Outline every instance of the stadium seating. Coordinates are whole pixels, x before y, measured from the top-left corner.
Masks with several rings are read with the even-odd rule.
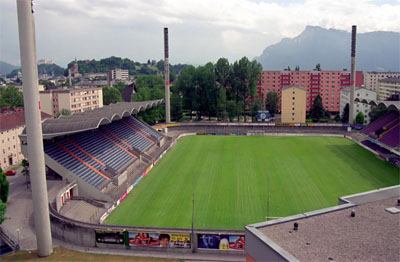
[[[132,117],[127,117],[103,126],[96,130],[88,131],[54,139],[54,141],[46,141],[45,146],[45,153],[67,169],[72,173],[96,188],[102,188],[111,178],[110,173],[105,171],[110,167],[117,173],[121,173],[126,166],[138,159],[138,154],[147,150],[153,146],[157,140],[163,136],[146,124]]]
[[[386,114],[373,122],[365,128],[364,128],[362,132],[367,135],[371,138],[392,148],[396,148],[400,146],[400,125],[399,112],[391,111]]]

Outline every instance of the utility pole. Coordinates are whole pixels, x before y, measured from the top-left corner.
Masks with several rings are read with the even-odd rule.
[[[23,81],[23,95],[24,101],[28,156],[32,191],[33,211],[36,235],[37,242],[38,256],[43,257],[51,255],[53,251],[50,224],[48,200],[45,172],[44,154],[42,133],[41,116],[39,108],[38,74],[37,69],[35,34],[35,30],[32,3],[31,0],[17,0],[18,25],[22,75]]]

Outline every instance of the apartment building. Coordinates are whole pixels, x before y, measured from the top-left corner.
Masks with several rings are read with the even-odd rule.
[[[280,102],[282,89],[287,86],[302,86],[306,91],[306,109],[308,112],[311,108],[314,100],[319,94],[322,97],[323,105],[325,109],[331,112],[339,112],[340,108],[340,91],[342,87],[349,86],[351,83],[350,72],[346,71],[263,71],[258,84],[258,96],[264,101],[268,92],[275,91],[278,95],[279,100],[278,105]],[[356,86],[362,87],[363,82],[363,75],[361,71],[356,71]]]
[[[6,169],[21,162],[24,158],[21,152],[21,149],[19,136],[22,132],[25,126],[24,109],[20,108],[18,109],[10,110],[6,110],[0,113],[0,166],[2,169]],[[51,116],[42,112],[42,120],[44,120],[51,117]]]
[[[387,100],[393,95],[400,94],[400,76],[398,77],[394,77],[382,79],[378,81],[378,91],[377,89],[378,96],[378,100]]]
[[[399,78],[400,76],[400,72],[365,72],[364,75],[364,87],[367,89],[374,91],[378,93],[379,81],[380,80],[387,78],[392,78],[396,77]]]
[[[354,98],[358,101],[354,102],[353,119],[355,119],[357,114],[361,111],[364,115],[364,124],[369,124],[370,120],[369,114],[371,110],[371,105],[362,102],[363,100],[370,101],[372,100],[376,102],[377,96],[376,92],[369,90],[365,88],[357,88],[354,94]],[[349,104],[350,100],[350,87],[346,87],[342,89],[340,99],[340,115],[342,116],[346,104]]]
[[[281,123],[289,123],[296,124],[305,123],[306,119],[306,91],[304,87],[296,86],[286,86],[282,88],[281,117]]]
[[[125,69],[116,68],[110,71],[110,78],[111,82],[112,80],[121,81],[125,81],[129,80],[129,71]]]
[[[55,117],[57,117],[62,110],[65,109],[71,112],[71,113],[82,112],[84,111],[103,107],[103,96],[101,87],[80,87],[78,88],[64,89],[60,89],[48,90],[40,92],[40,96],[41,110],[46,113]]]

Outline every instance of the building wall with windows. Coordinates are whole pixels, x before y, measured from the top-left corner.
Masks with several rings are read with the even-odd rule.
[[[25,126],[25,122],[24,111],[22,108],[11,110],[7,110],[0,113],[0,166],[2,169],[6,169],[12,166],[20,163],[24,158],[21,152],[21,149],[19,136],[22,132]],[[43,120],[51,116],[42,113],[42,120]]]
[[[378,100],[383,100],[381,101],[388,100],[392,95],[399,94],[400,94],[400,77],[394,77],[390,78],[386,78],[378,81],[378,91],[377,89],[378,96]]]
[[[379,81],[380,80],[387,78],[391,78],[395,77],[399,78],[400,76],[400,72],[365,72],[364,75],[364,88],[374,91],[378,93]]]
[[[369,114],[371,110],[371,106],[369,104],[360,102],[354,102],[354,114],[353,119],[355,119],[357,114],[361,111],[364,115],[364,123],[367,124],[371,121],[370,120]],[[377,95],[375,91],[369,90],[365,88],[359,88],[357,89],[356,89],[354,94],[356,99],[361,100],[359,101],[366,100],[370,101],[372,100],[376,101],[377,97]],[[340,115],[342,116],[346,104],[349,104],[350,98],[350,94],[349,87],[345,87],[341,92],[340,101]]]
[[[351,84],[350,76],[350,72],[346,71],[263,71],[258,84],[258,96],[265,102],[267,92],[275,91],[278,95],[278,105],[280,102],[282,89],[286,86],[297,85],[301,86],[305,88],[307,97],[306,100],[306,106],[308,112],[311,108],[314,100],[319,94],[322,97],[323,105],[325,109],[331,112],[339,112],[340,108],[340,91],[342,88]],[[362,87],[363,82],[363,75],[361,71],[356,71],[356,86]]]
[[[306,119],[306,90],[304,87],[296,86],[290,86],[282,88],[281,111],[281,123],[292,123],[294,124],[305,123]]]
[[[125,69],[116,68],[112,70],[111,69],[110,75],[111,80],[125,81],[129,79],[129,71]]]
[[[82,88],[65,89],[51,90],[40,92],[40,99],[42,107],[42,111],[53,116],[57,116],[63,109],[69,110],[71,113],[82,112],[84,111],[103,107],[103,95],[101,87],[94,87],[86,88],[82,87]]]

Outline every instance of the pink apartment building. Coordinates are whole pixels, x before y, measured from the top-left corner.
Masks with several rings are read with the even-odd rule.
[[[339,112],[340,108],[340,92],[343,87],[350,86],[350,72],[346,71],[263,71],[258,84],[258,96],[264,101],[268,92],[274,91],[278,93],[279,103],[280,105],[281,93],[282,87],[295,85],[304,87],[307,92],[306,108],[309,112],[315,98],[318,94],[322,97],[323,105],[325,109],[331,112]],[[363,76],[362,71],[356,71],[356,86],[361,87],[363,84]]]

